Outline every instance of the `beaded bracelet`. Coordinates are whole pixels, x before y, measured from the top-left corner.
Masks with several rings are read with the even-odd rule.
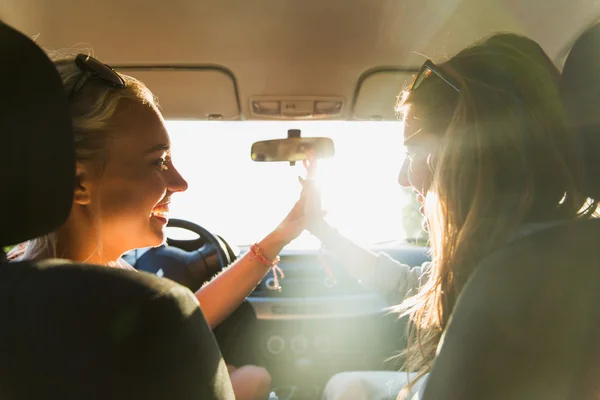
[[[268,267],[272,270],[274,279],[274,289],[281,292],[281,287],[279,284],[278,272],[283,279],[284,277],[284,273],[278,265],[280,261],[280,257],[277,255],[273,261],[269,261],[263,254],[258,244],[253,244],[250,249],[250,254],[252,259],[256,259],[260,261],[264,265]]]

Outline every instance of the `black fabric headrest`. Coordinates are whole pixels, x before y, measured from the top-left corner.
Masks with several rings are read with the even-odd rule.
[[[566,60],[563,70],[563,76],[561,89],[567,114],[571,125],[579,135],[581,139],[581,153],[583,157],[587,177],[584,188],[585,194],[600,200],[600,154],[600,105],[600,23],[596,23],[582,34],[575,42]]]
[[[3,166],[0,170],[0,181],[3,186],[0,207],[3,211],[3,218],[0,224],[0,245],[10,245],[51,232],[65,221],[71,209],[75,175],[75,158],[73,134],[67,101],[59,74],[53,64],[40,47],[21,33],[0,22],[0,134],[2,146]]]

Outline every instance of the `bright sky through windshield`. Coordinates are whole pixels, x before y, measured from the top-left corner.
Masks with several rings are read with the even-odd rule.
[[[301,163],[291,168],[288,163],[254,163],[250,157],[250,148],[254,141],[287,137],[287,129],[302,129],[302,136],[326,136],[335,140],[336,157],[319,162],[318,180],[323,196],[323,207],[329,211],[327,219],[342,232],[354,240],[364,244],[405,239],[405,233],[402,221],[402,210],[412,195],[397,184],[397,177],[404,155],[402,123],[398,122],[381,122],[305,121],[301,122],[255,121],[216,122],[211,121],[168,121],[167,126],[171,135],[174,164],[189,182],[188,192],[173,195],[171,217],[188,219],[201,225],[236,245],[246,245],[258,241],[282,220],[297,200],[301,189],[296,176],[305,174]],[[319,242],[308,234],[302,236],[291,245],[295,247],[314,247]]]

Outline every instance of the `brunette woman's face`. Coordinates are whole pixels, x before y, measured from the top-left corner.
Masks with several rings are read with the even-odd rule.
[[[423,122],[414,113],[410,113],[405,120],[404,133],[404,142],[406,149],[406,157],[398,177],[399,184],[405,187],[412,187],[413,191],[416,195],[418,201],[421,205],[420,211],[424,216],[424,206],[426,195],[430,188],[433,179],[432,160],[433,155],[439,144],[439,137],[428,132],[423,127]]]

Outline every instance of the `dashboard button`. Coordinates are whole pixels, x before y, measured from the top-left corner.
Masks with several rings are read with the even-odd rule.
[[[301,335],[299,335],[294,337],[291,341],[291,349],[297,354],[301,354],[305,353],[308,349],[308,341],[305,336]]]
[[[280,354],[284,349],[285,347],[285,341],[282,337],[277,335],[272,335],[267,341],[267,349],[271,354],[276,355]]]

